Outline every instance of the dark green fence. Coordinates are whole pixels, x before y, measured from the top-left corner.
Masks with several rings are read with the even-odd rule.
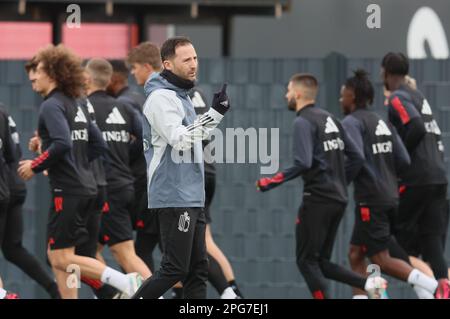
[[[233,264],[237,278],[246,296],[254,298],[310,298],[303,280],[296,267],[294,256],[294,231],[296,214],[301,200],[301,184],[298,179],[266,194],[260,194],[255,191],[254,182],[258,178],[260,164],[218,164],[218,180],[216,196],[212,207],[213,229],[217,241]],[[379,74],[379,60],[369,59],[348,59],[337,54],[333,54],[324,59],[206,59],[200,61],[200,85],[209,100],[223,82],[228,82],[233,109],[226,117],[220,128],[279,128],[280,138],[280,167],[287,166],[291,161],[291,126],[294,114],[287,111],[284,95],[287,83],[291,75],[298,72],[310,72],[317,76],[321,85],[318,104],[339,116],[339,91],[343,82],[353,69],[362,67],[369,71],[376,88],[375,110],[385,116],[385,111],[381,80]],[[21,133],[22,145],[25,150],[29,138],[36,127],[38,107],[41,100],[31,89],[25,74],[22,61],[0,61],[0,101],[8,105]],[[443,138],[447,153],[447,164],[450,150],[450,61],[423,60],[412,62],[411,72],[428,99],[443,133]],[[24,244],[45,263],[45,229],[49,200],[48,186],[45,178],[41,176],[28,183],[28,195],[25,207],[25,225]],[[8,289],[19,292],[24,298],[45,297],[45,293],[25,275],[13,266],[0,259],[0,273]],[[352,203],[350,203],[339,231],[333,256],[334,261],[348,266],[347,253],[353,222]],[[393,297],[410,298],[414,296],[406,285],[392,279],[389,293]],[[350,288],[332,282],[333,297],[350,298]],[[80,297],[90,297],[89,291],[83,287]],[[211,289],[210,296],[215,298],[215,294]],[[31,156],[26,150],[25,157]]]

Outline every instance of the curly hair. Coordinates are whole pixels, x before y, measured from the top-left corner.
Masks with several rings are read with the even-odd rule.
[[[58,46],[50,45],[40,50],[33,59],[36,64],[42,63],[43,70],[51,79],[55,81],[57,88],[62,91],[65,95],[76,99],[82,95],[84,88],[84,75],[82,65],[82,60],[71,51],[60,43]]]

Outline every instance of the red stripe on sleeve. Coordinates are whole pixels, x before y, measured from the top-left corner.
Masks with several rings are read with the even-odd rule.
[[[403,124],[405,125],[406,124],[411,120],[409,115],[405,107],[402,103],[400,99],[398,97],[394,97],[391,102],[391,103],[396,111],[397,111]]]
[[[32,162],[32,169],[33,169],[40,165],[46,160],[47,160],[49,156],[49,152],[48,151],[44,151],[39,157],[35,158]]]

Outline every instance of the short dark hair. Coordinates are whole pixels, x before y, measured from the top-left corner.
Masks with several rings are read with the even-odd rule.
[[[175,52],[177,47],[183,45],[192,44],[191,40],[188,38],[184,36],[178,36],[176,37],[170,38],[166,40],[163,44],[161,48],[161,57],[162,61],[164,61],[170,59],[175,56]]]
[[[300,83],[308,87],[318,87],[318,85],[319,85],[317,80],[312,74],[304,73],[297,73],[292,76],[290,80],[291,81],[295,83]]]
[[[314,75],[306,73],[297,73],[292,76],[290,80],[293,84],[300,84],[306,89],[304,93],[305,93],[305,97],[310,99],[314,99],[316,98],[319,85],[318,81]]]
[[[117,73],[124,77],[124,78],[128,78],[129,73],[129,69],[128,68],[123,60],[109,60],[110,65],[111,64],[114,73]]]
[[[157,45],[151,42],[147,41],[141,43],[130,51],[125,62],[129,65],[136,63],[143,64],[148,63],[153,69],[157,70],[161,69],[161,64],[162,64],[161,60],[160,51]]]
[[[345,87],[353,90],[355,97],[355,104],[357,108],[363,108],[373,103],[374,97],[374,90],[373,86],[368,77],[368,73],[362,69],[358,69],[352,73],[355,75],[351,77],[346,80]]]
[[[106,88],[110,82],[113,71],[111,64],[106,60],[102,58],[93,58],[88,61],[85,68],[86,70],[91,76],[94,84],[100,88]]]
[[[406,76],[409,72],[409,63],[408,59],[404,54],[400,53],[389,52],[389,53],[385,55],[382,61],[381,65],[384,69],[387,74]]]

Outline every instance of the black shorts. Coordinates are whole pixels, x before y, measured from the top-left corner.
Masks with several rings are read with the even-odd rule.
[[[137,231],[147,234],[159,235],[159,225],[158,218],[157,214],[152,213],[148,208],[148,202],[147,191],[146,186],[138,188],[135,193],[136,199],[131,212],[133,229]]]
[[[134,202],[134,190],[132,186],[129,186],[119,191],[109,192],[107,193],[108,200],[107,204],[102,212],[99,241],[100,244],[112,246],[119,243],[133,239],[133,232],[130,212]]]
[[[310,198],[305,197],[299,211],[296,224],[296,255],[298,261],[311,260],[316,260],[322,258],[330,260],[338,228],[345,211],[346,204],[339,202],[326,199]]]
[[[367,256],[371,257],[380,252],[388,249],[389,244],[391,237],[391,226],[396,214],[397,206],[366,205],[362,206],[358,204],[355,208],[355,222],[351,241],[351,245],[360,246]]]
[[[95,203],[96,197],[54,193],[52,195],[52,202],[49,211],[47,229],[47,239],[48,245],[51,250],[75,247],[84,243],[88,240],[89,236],[86,224]]]
[[[209,224],[212,222],[211,217],[210,206],[211,206],[215,191],[216,181],[216,175],[212,174],[205,174],[205,206],[204,210],[206,219],[206,223]]]
[[[413,186],[404,188],[400,195],[400,200],[398,212],[394,225],[394,233],[398,242],[406,251],[409,255],[416,256],[420,256],[420,238],[429,235],[436,235],[441,236],[445,241],[448,225],[448,214],[447,185],[429,185],[427,186]]]
[[[98,193],[91,211],[90,215],[87,220],[86,224],[86,228],[88,232],[89,236],[88,240],[84,243],[76,246],[75,254],[85,256],[95,258],[97,249],[97,246],[100,229],[101,215],[107,201],[107,197],[106,186],[98,186]]]

